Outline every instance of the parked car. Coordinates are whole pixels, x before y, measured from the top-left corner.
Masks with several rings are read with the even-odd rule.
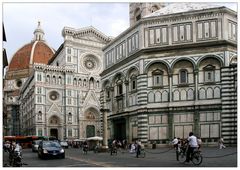
[[[68,142],[66,141],[60,141],[60,143],[61,147],[66,148],[68,148]]]
[[[39,142],[40,144],[41,140],[34,140],[32,143],[32,152],[37,152],[38,150]]]
[[[59,143],[60,142],[54,141],[42,141],[39,143],[38,152],[38,157],[43,159],[45,158],[56,157],[61,158],[65,158],[65,152],[64,150]]]

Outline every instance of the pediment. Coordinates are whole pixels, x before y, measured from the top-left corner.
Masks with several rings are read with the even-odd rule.
[[[94,92],[91,90],[90,90],[87,95],[84,101],[83,107],[84,106],[85,107],[89,106],[93,106],[93,105],[98,107],[100,105],[99,101],[96,96]]]
[[[111,40],[111,38],[102,33],[102,32],[91,26],[90,27],[80,28],[82,29],[77,29],[66,27],[63,29],[63,36],[68,35],[73,36],[75,38],[80,39],[89,40],[102,43],[106,43],[105,44],[110,42]]]
[[[47,112],[50,114],[57,114],[55,115],[61,114],[61,110],[60,109],[55,103],[53,103]]]
[[[77,38],[82,39],[96,42],[104,43],[104,41],[98,37],[93,34],[88,34],[90,35],[81,36],[83,37],[79,37]]]

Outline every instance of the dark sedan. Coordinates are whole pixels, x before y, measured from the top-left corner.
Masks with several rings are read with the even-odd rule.
[[[61,158],[65,158],[65,152],[64,150],[59,143],[60,142],[54,141],[42,141],[39,143],[38,152],[38,157],[43,159],[45,158],[56,157]]]

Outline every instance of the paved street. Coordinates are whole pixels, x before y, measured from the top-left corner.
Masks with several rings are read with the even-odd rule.
[[[37,153],[33,153],[30,149],[23,149],[23,156],[24,160],[23,162],[28,164],[27,167],[195,167],[192,163],[185,164],[177,162],[175,159],[175,151],[168,148],[146,149],[146,158],[136,158],[135,154],[131,154],[125,151],[114,156],[112,156],[108,153],[94,153],[91,151],[85,156],[80,149],[75,149],[71,148],[66,150],[66,159],[56,159],[42,160],[37,157]],[[202,163],[199,167],[237,167],[237,147],[229,147],[225,149],[220,150],[215,147],[209,148],[203,148],[202,154],[204,158]],[[4,153],[4,163],[5,163],[7,155],[8,154]]]

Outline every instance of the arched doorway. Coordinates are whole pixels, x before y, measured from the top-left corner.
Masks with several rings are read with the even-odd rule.
[[[93,125],[87,125],[86,130],[86,136],[87,138],[95,136],[95,126]]]
[[[115,139],[121,140],[126,139],[126,120],[123,118],[119,118],[121,119],[117,119],[113,120],[114,136]]]
[[[56,137],[58,140],[58,129],[55,128],[51,128],[50,131],[50,136],[52,137]]]
[[[58,117],[55,115],[54,115],[50,117],[49,122],[49,133],[50,135],[48,136],[55,137],[58,139],[59,135],[59,132],[58,127],[60,123],[60,121],[59,117]]]

